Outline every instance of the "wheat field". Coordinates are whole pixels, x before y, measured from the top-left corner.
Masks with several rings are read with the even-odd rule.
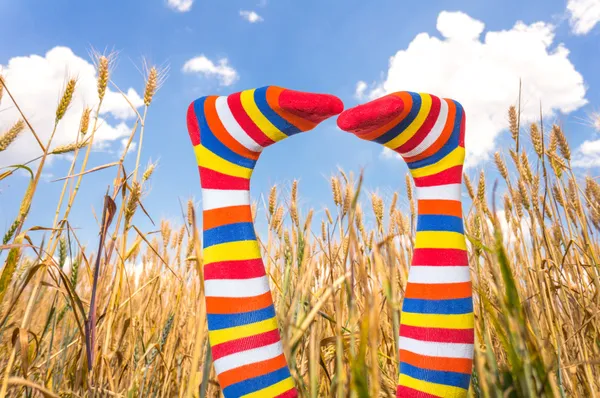
[[[209,351],[202,284],[202,248],[194,202],[190,201],[179,226],[162,220],[159,231],[142,231],[135,224],[145,216],[141,204],[156,165],[140,166],[145,119],[163,77],[160,70],[148,67],[144,103],[122,156],[113,164],[92,167],[88,162],[104,94],[110,81],[111,57],[96,55],[99,105],[83,110],[77,142],[58,148],[40,141],[25,115],[0,136],[0,154],[22,134],[34,134],[44,153],[33,170],[19,210],[0,247],[0,397],[221,397]],[[515,141],[513,147],[494,158],[500,181],[486,177],[483,170],[474,182],[465,175],[465,220],[474,290],[476,345],[470,397],[600,397],[600,184],[595,178],[578,176],[572,171],[570,145],[560,126],[520,125],[518,104],[508,110],[507,127]],[[338,172],[331,177],[332,207],[318,212],[298,206],[301,187],[295,180],[286,190],[275,186],[253,205],[254,214],[268,224],[268,233],[260,238],[289,365],[302,397],[394,397],[398,370],[397,339],[403,293],[411,257],[415,224],[415,200],[408,175],[406,181],[407,207],[399,206],[399,192],[385,198],[364,191],[360,174]],[[108,167],[114,174],[101,217],[97,246],[83,248],[71,224],[70,212],[85,175]],[[47,224],[43,241],[31,233],[36,222],[28,217],[43,170],[52,155],[72,153],[69,178],[63,181],[52,226]],[[58,105],[54,130],[60,124],[77,89],[77,79],[69,79]],[[133,171],[125,175],[125,155],[134,139],[139,142]],[[0,101],[12,101],[9,82],[0,81]],[[9,179],[22,166],[0,170],[0,180]]]

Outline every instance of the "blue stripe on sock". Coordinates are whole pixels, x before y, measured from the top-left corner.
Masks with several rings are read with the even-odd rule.
[[[290,377],[290,373],[288,368],[285,366],[277,370],[264,375],[242,381],[231,385],[222,390],[225,397],[241,397],[247,394],[266,388]]]
[[[400,367],[400,373],[416,379],[438,384],[457,387],[459,388],[468,389],[470,381],[470,375],[456,372],[440,371],[428,369],[423,369],[416,367],[404,362],[401,362]]]
[[[410,125],[414,120],[418,114],[421,108],[422,103],[422,99],[420,94],[411,92],[409,94],[411,95],[413,103],[412,104],[411,110],[407,116],[394,127],[390,129],[390,130],[374,140],[376,142],[381,144],[385,144],[404,132]]]
[[[266,95],[269,85],[255,90],[254,97],[255,102],[257,106],[263,115],[275,126],[282,132],[288,136],[290,136],[299,133],[301,130],[283,118],[273,110],[269,104],[268,104]]]
[[[448,231],[460,233],[464,233],[463,221],[462,218],[453,216],[445,215],[419,215],[417,222],[417,231]]]
[[[410,170],[427,166],[438,162],[458,147],[460,138],[461,123],[464,111],[461,105],[455,101],[456,111],[456,117],[454,123],[453,131],[444,146],[434,154],[424,159],[409,163],[407,164]]]
[[[220,226],[204,231],[203,235],[204,239],[204,248],[219,244],[231,242],[254,240],[256,239],[253,223],[249,222],[244,222],[242,223],[237,223]]]
[[[473,306],[472,297],[467,298],[440,300],[429,300],[421,299],[405,298],[403,302],[402,311],[405,312],[427,314],[440,314],[444,315],[457,314],[467,314],[473,312]]]
[[[249,159],[234,152],[224,144],[213,134],[206,121],[204,109],[205,103],[207,97],[202,97],[194,102],[194,108],[200,130],[201,144],[206,148],[216,155],[230,162],[240,166],[252,169],[256,166],[256,160]]]
[[[207,314],[208,323],[210,331],[229,328],[244,325],[250,324],[266,320],[275,317],[275,312],[274,307],[272,304],[267,307],[259,310],[241,313],[229,314]]]

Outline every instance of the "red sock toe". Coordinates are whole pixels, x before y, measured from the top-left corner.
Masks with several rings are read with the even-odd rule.
[[[351,109],[344,111],[338,118],[337,123],[340,129],[359,135],[363,135],[375,130],[391,122],[403,112],[404,108],[404,102],[397,95],[388,95],[362,105],[357,106]]]
[[[279,97],[279,106],[285,111],[314,123],[319,123],[332,116],[339,114],[343,111],[343,104],[340,99],[332,95],[308,93],[285,89],[281,93]]]

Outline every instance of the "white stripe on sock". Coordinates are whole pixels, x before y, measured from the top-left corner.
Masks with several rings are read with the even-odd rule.
[[[243,205],[250,205],[250,195],[248,190],[231,190],[209,189],[202,189],[203,211],[220,208]]]
[[[461,201],[461,184],[446,184],[444,185],[433,186],[423,187],[416,187],[416,194],[418,200],[452,200]]]
[[[426,356],[434,357],[453,358],[460,358],[473,359],[474,344],[452,343],[430,342],[417,340],[402,336],[399,339],[399,349]]]
[[[215,370],[217,374],[233,369],[263,361],[265,361],[277,357],[283,353],[283,348],[280,341],[273,344],[244,351],[225,356],[214,361]]]
[[[248,135],[235,119],[231,111],[227,102],[227,97],[222,96],[217,98],[216,103],[216,108],[218,116],[223,125],[230,135],[246,148],[255,152],[260,152],[264,149]]]
[[[469,266],[411,266],[409,271],[408,282],[412,283],[431,284],[458,283],[469,282],[471,279]]]
[[[205,293],[206,297],[233,297],[237,298],[254,297],[261,295],[270,291],[267,275],[262,277],[243,279],[215,279],[205,280]]]

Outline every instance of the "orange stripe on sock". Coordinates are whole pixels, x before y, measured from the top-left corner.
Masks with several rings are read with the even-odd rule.
[[[279,106],[279,97],[282,92],[287,89],[275,86],[270,86],[266,92],[266,98],[268,103],[272,110],[276,112],[280,116],[295,126],[302,131],[307,131],[315,128],[317,124],[298,116],[284,110]]]
[[[264,375],[287,366],[287,363],[284,354],[278,356],[269,360],[259,362],[247,365],[221,373],[218,377],[220,384],[223,389],[233,384],[256,377]]]
[[[412,157],[408,157],[404,158],[405,162],[408,163],[413,162],[424,159],[434,154],[440,150],[449,139],[454,129],[454,123],[456,116],[456,107],[453,101],[446,99],[442,99],[448,103],[448,118],[442,133],[434,143],[428,148],[424,151],[418,155]]]
[[[470,374],[472,369],[472,360],[464,358],[455,358],[433,357],[425,356],[417,354],[404,350],[399,350],[400,358],[401,361],[420,368],[441,371],[457,372],[460,373]]]
[[[207,313],[212,314],[233,314],[253,311],[265,308],[272,304],[272,297],[270,291],[259,296],[254,297],[232,298],[206,297]]]
[[[363,135],[358,135],[359,138],[366,140],[374,140],[387,132],[394,127],[404,119],[410,112],[413,104],[412,100],[412,96],[407,92],[402,92],[396,93],[390,95],[395,95],[402,99],[404,103],[404,108],[402,113],[390,122],[380,127],[375,130]]]
[[[449,215],[458,217],[462,217],[462,205],[460,201],[450,200],[427,200],[423,199],[418,201],[418,214],[423,215]]]
[[[411,298],[431,300],[441,300],[452,299],[467,298],[472,296],[472,289],[471,282],[464,282],[462,283],[432,284],[408,283],[406,289],[405,298]]]
[[[224,127],[219,118],[216,111],[216,105],[217,96],[211,96],[206,99],[204,106],[205,117],[211,131],[222,143],[234,152],[241,156],[254,160],[257,160],[260,154],[249,150],[242,145],[234,138],[227,131]]]
[[[246,205],[239,206],[236,206],[220,208],[203,211],[203,229],[206,230],[220,226],[236,223],[247,222],[253,222],[251,211],[251,207]]]

